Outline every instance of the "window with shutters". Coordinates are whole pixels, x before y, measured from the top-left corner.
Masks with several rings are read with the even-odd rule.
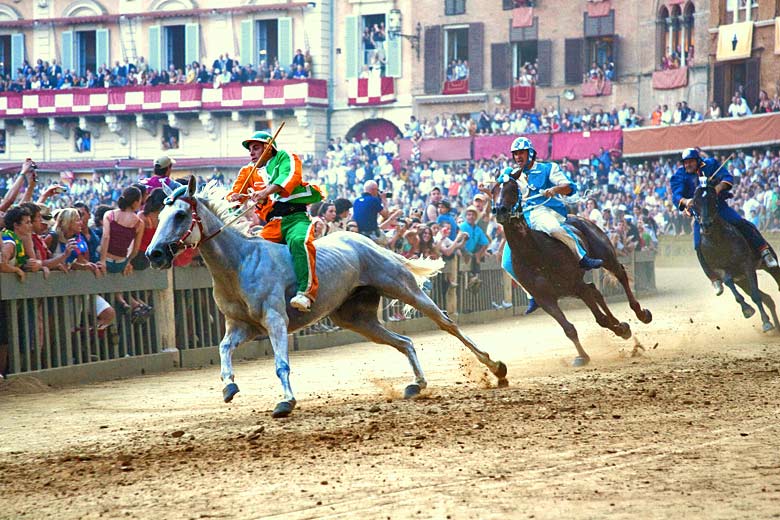
[[[362,67],[361,76],[366,77],[371,74],[385,76],[387,64],[387,38],[385,14],[374,14],[372,15],[366,15],[361,17],[362,27],[362,41],[361,45],[362,53]]]
[[[10,68],[11,60],[11,35],[0,35],[0,73],[3,77],[11,72]]]
[[[445,15],[459,15],[465,13],[465,0],[445,0]]]
[[[539,0],[502,0],[502,9],[505,10],[513,9],[517,7],[537,7],[539,4]]]
[[[537,40],[529,41],[518,42],[513,44],[513,78],[516,83],[522,85],[535,85],[538,66],[538,44]]]
[[[588,67],[588,74],[591,79],[596,79],[601,73],[605,76],[607,80],[614,81],[616,78],[616,49],[618,37],[613,35],[595,38],[590,38],[586,39],[586,64]]]
[[[85,75],[87,70],[96,73],[98,66],[106,65],[111,67],[111,63],[103,64],[97,64],[97,50],[96,31],[78,31],[74,33],[75,37],[74,59],[71,68],[80,75]],[[62,68],[68,68],[64,62]]]
[[[179,69],[183,71],[186,69],[186,59],[185,55],[186,51],[185,25],[172,25],[164,27],[163,38],[163,57],[162,64],[167,70],[172,64],[175,69]]]
[[[451,81],[461,79],[465,79],[469,77],[469,33],[468,26],[464,27],[446,28],[444,31],[444,63],[446,64],[445,75],[447,81]]]
[[[258,59],[257,63],[260,64],[264,61],[269,70],[273,70],[276,62],[279,58],[278,33],[278,23],[276,19],[270,20],[259,20],[255,22],[255,48],[257,49]],[[283,68],[291,64],[279,64]]]

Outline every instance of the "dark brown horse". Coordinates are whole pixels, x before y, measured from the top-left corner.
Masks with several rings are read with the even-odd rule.
[[[531,230],[523,213],[517,181],[510,179],[495,186],[493,191],[497,221],[503,225],[508,246],[511,252],[512,266],[516,280],[534,297],[538,305],[556,320],[577,349],[578,355],[573,362],[574,366],[583,366],[589,362],[589,357],[580,343],[576,329],[566,318],[557,301],[562,297],[572,296],[581,299],[590,309],[599,325],[610,330],[620,337],[628,339],[632,334],[629,324],[618,320],[610,311],[603,296],[593,283],[586,283],[583,279],[584,271],[578,266],[578,258],[565,244],[543,232]],[[649,309],[643,309],[632,292],[625,269],[618,260],[616,250],[605,233],[589,220],[569,215],[566,223],[580,235],[590,257],[603,260],[603,267],[612,273],[624,288],[631,308],[641,322],[648,323],[653,319]],[[494,198],[498,191],[498,201]]]

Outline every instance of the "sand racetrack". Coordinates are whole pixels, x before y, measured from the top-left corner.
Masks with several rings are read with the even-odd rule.
[[[412,376],[406,360],[391,348],[366,343],[292,355],[293,385],[300,405],[288,420],[272,420],[269,414],[281,394],[270,358],[236,364],[240,393],[231,405],[222,404],[218,367],[61,389],[48,389],[27,377],[0,384],[0,518],[496,518],[780,518],[780,335],[762,335],[758,317],[746,321],[728,293],[716,299],[698,269],[658,269],[659,295],[640,299],[654,314],[654,323],[642,326],[623,302],[611,306],[617,317],[628,320],[644,352],[600,329],[584,309],[567,311],[593,361],[587,368],[569,368],[576,351],[551,318],[541,312],[529,318],[517,318],[465,328],[482,347],[508,364],[510,387],[499,389],[457,341],[438,331],[414,336],[430,387],[418,401],[403,401],[399,395]],[[762,285],[780,304],[777,289],[762,276]]]

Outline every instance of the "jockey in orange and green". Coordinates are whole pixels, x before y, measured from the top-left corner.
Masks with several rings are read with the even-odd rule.
[[[299,156],[277,149],[275,142],[271,143],[272,155],[266,164],[258,169],[254,167],[268,143],[272,141],[272,134],[260,130],[241,143],[250,153],[251,163],[241,169],[235,182],[227,197],[231,201],[240,199],[240,194],[247,194],[254,202],[258,203],[257,214],[266,223],[261,232],[262,237],[273,242],[287,244],[291,252],[298,290],[297,295],[290,300],[291,306],[303,312],[308,312],[317,295],[318,283],[316,272],[316,251],[313,243],[315,234],[306,205],[323,200],[319,187],[302,181],[302,164]]]

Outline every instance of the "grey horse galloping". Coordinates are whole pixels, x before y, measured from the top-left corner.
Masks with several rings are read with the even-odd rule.
[[[417,309],[432,320],[443,330],[458,338],[498,379],[500,384],[506,384],[506,366],[478,348],[460,329],[418,286],[418,280],[432,276],[441,269],[443,262],[430,260],[409,260],[378,246],[371,240],[357,233],[340,232],[316,240],[316,270],[319,280],[319,296],[308,313],[301,313],[287,304],[296,291],[296,282],[288,247],[241,233],[238,227],[226,227],[220,232],[232,206],[225,199],[226,191],[212,183],[197,195],[195,181],[191,179],[189,185],[170,194],[160,215],[158,228],[146,252],[153,268],[171,268],[174,257],[185,247],[198,247],[213,277],[213,294],[218,307],[225,317],[226,332],[219,346],[224,401],[229,402],[239,390],[234,380],[232,353],[241,344],[258,336],[269,336],[273,348],[276,372],[281,382],[284,398],[275,407],[272,417],[286,417],[297,404],[289,380],[288,334],[328,316],[340,327],[352,330],[374,342],[389,345],[406,355],[414,373],[414,382],[405,388],[405,398],[415,397],[427,384],[411,339],[388,330],[377,318],[380,296],[397,299]]]

